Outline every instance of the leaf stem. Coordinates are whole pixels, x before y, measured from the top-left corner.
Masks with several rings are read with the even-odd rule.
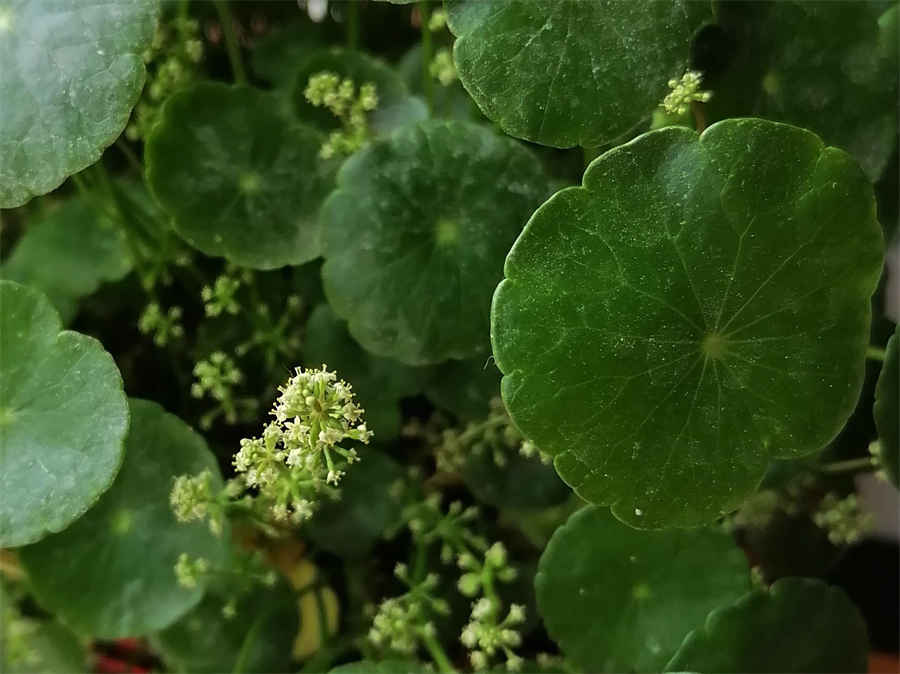
[[[878,467],[870,456],[860,458],[822,464],[818,468],[821,472],[833,474],[859,472],[874,470]]]
[[[423,0],[418,4],[421,25],[422,39],[422,63],[423,89],[430,114],[433,110],[434,104],[433,99],[433,83],[430,71],[430,66],[433,56],[432,37],[429,22],[431,14],[431,8],[428,0]]]
[[[358,0],[348,0],[348,6],[346,18],[346,38],[348,50],[358,50],[360,38],[360,28]]]
[[[243,85],[247,84],[247,77],[234,25],[234,20],[228,0],[215,0],[215,4],[223,31],[226,49],[230,63],[235,82]]]
[[[142,175],[143,173],[143,165],[133,150],[129,146],[127,142],[120,136],[115,143],[116,146],[121,152],[126,159],[129,165],[137,172]]]
[[[886,351],[885,349],[873,346],[867,347],[866,355],[867,359],[884,362],[886,355]]]
[[[456,670],[452,665],[448,657],[438,641],[433,635],[423,633],[421,636],[423,643],[437,666],[439,671],[443,674],[456,674]]]

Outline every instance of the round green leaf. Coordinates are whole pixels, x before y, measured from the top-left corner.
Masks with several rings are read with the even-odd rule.
[[[153,38],[158,10],[158,0],[119,0],[113,3],[90,3],[67,0],[6,0],[0,7],[0,97],[4,101],[0,124],[0,208],[12,208],[58,187],[66,177],[94,163],[123,130],[142,87],[146,73],[142,56]]]
[[[0,547],[13,547],[31,543],[63,529],[83,514],[112,483],[122,460],[124,440],[128,426],[128,410],[122,380],[115,363],[97,340],[79,333],[61,330],[61,320],[47,298],[38,291],[10,281],[0,281],[0,468]]]
[[[76,198],[63,203],[42,220],[30,223],[24,234],[0,270],[1,277],[29,285],[47,294],[65,322],[69,322],[76,312],[78,300],[96,291],[101,282],[120,280],[131,270],[131,260],[125,242],[124,231],[108,218],[100,215],[82,200]]]
[[[367,351],[415,365],[474,356],[485,352],[491,289],[501,275],[502,259],[528,216],[545,193],[546,181],[536,157],[516,143],[470,123],[430,121],[406,128],[350,157],[338,173],[338,189],[326,201],[321,214],[326,261],[322,273],[326,296],[336,314],[348,320],[350,332]]]
[[[468,360],[450,360],[435,367],[425,389],[426,396],[437,406],[452,413],[460,419],[467,420],[483,419],[489,413],[490,401],[500,395],[500,374],[492,359],[477,358]]]
[[[749,589],[749,572],[744,554],[721,529],[697,529],[650,532],[636,530],[620,523],[605,510],[590,506],[574,514],[552,537],[541,558],[535,581],[539,611],[551,636],[557,641],[567,658],[588,672],[658,672],[677,649],[690,627],[699,623],[716,606],[735,600]]]
[[[421,372],[395,361],[368,354],[348,333],[345,322],[338,318],[327,304],[321,304],[310,315],[307,322],[304,346],[304,362],[309,367],[318,367],[325,363],[341,377],[352,385],[360,405],[364,408],[366,424],[375,434],[375,442],[388,441],[399,433],[402,420],[399,405],[399,399],[417,393],[421,387]]]
[[[369,553],[376,541],[400,522],[403,507],[402,492],[394,496],[391,490],[393,484],[404,477],[403,467],[389,457],[375,450],[363,449],[360,453],[361,461],[349,468],[341,483],[341,494],[338,501],[324,503],[309,522],[306,528],[310,540],[322,548],[344,558],[361,559]]]
[[[559,478],[551,466],[543,463],[536,457],[527,458],[517,453],[510,452],[502,466],[497,464],[490,451],[484,451],[478,454],[469,455],[461,472],[465,484],[479,501],[501,508],[544,508],[563,503],[571,494],[570,490]]]
[[[332,185],[332,164],[317,159],[322,140],[318,133],[281,115],[275,95],[246,87],[207,82],[179,92],[166,101],[159,121],[148,138],[146,149],[148,183],[158,200],[173,217],[176,231],[192,245],[208,255],[221,256],[239,265],[261,269],[269,269],[308,261],[320,255],[319,229],[316,216],[320,203]]]
[[[900,358],[898,352],[900,338],[895,328],[895,333],[890,339],[886,348],[886,355],[876,387],[874,408],[873,409],[875,421],[879,436],[880,454],[885,471],[895,485],[900,484],[900,392]]]
[[[222,613],[229,600],[209,592],[195,608],[169,627],[154,636],[153,642],[171,671],[199,674],[216,674],[235,671],[237,662],[242,657],[243,672],[291,672],[297,669],[291,658],[292,646],[297,633],[298,615],[296,595],[284,586],[267,589],[257,586],[234,603],[236,614],[229,618]]]
[[[311,76],[327,71],[352,80],[357,87],[367,83],[375,84],[379,104],[368,116],[372,131],[377,135],[384,135],[399,127],[428,118],[428,108],[420,99],[410,96],[405,83],[388,65],[363,53],[337,48],[331,48],[317,53],[305,60],[297,73],[293,96],[296,113],[301,120],[324,130],[330,130],[340,127],[338,119],[328,110],[311,105],[306,99],[304,92]]]
[[[610,0],[579,2],[552,0],[446,0],[450,28],[458,38],[454,46],[454,57],[461,81],[487,117],[511,135],[555,147],[585,146],[593,148],[619,137],[650,116],[668,92],[667,80],[680,77],[688,65],[692,35],[710,15],[710,3],[687,1],[639,3]]]
[[[505,279],[495,291],[492,318],[492,339],[506,405],[517,426],[554,460],[559,473],[586,501],[611,506],[617,517],[637,527],[689,526],[708,522],[738,506],[760,481],[770,459],[798,457],[821,449],[839,431],[855,406],[863,379],[872,295],[881,271],[883,243],[870,184],[852,159],[805,130],[762,120],[724,120],[699,135],[689,129],[673,127],[650,132],[597,158],[585,173],[583,186],[559,191],[535,213],[506,260]]]
[[[85,516],[61,533],[21,550],[21,559],[31,579],[33,591],[39,602],[73,629],[102,638],[137,636],[167,627],[202,600],[204,582],[192,590],[179,586],[173,569],[180,553],[207,559],[212,568],[221,568],[226,554],[227,531],[216,538],[204,523],[177,523],[167,501],[174,478],[181,474],[195,474],[207,469],[214,474],[214,484],[222,487],[217,464],[202,438],[185,423],[153,402],[131,399],[130,404],[132,418],[127,440],[125,461],[113,486]]]
[[[778,581],[766,590],[756,590],[729,606],[712,611],[702,627],[689,634],[666,668],[669,672],[726,673],[763,672],[802,673],[814,672],[831,673],[854,673],[867,671],[868,646],[865,622],[856,607],[842,590],[814,579],[802,578],[786,578]]]

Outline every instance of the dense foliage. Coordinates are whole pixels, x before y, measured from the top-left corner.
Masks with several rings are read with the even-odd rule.
[[[111,658],[131,659],[131,668],[189,672],[861,672],[877,641],[877,620],[827,579],[833,564],[873,526],[855,491],[861,474],[898,484],[898,316],[898,270],[898,4],[886,0],[856,1],[378,0],[270,2],[0,0],[0,672],[110,671]]]

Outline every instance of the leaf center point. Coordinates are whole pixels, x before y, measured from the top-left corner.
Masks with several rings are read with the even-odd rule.
[[[705,356],[709,358],[720,359],[724,356],[727,348],[727,340],[723,335],[716,333],[709,333],[703,339],[701,345],[701,350]]]
[[[435,225],[435,238],[438,245],[442,247],[448,247],[456,244],[459,239],[459,227],[456,222],[445,218],[440,218]]]

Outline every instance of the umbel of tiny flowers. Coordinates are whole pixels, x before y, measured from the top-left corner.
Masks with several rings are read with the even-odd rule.
[[[239,412],[253,412],[256,408],[255,400],[248,398],[237,398],[234,394],[234,388],[243,381],[243,375],[232,358],[220,351],[215,351],[207,358],[198,362],[192,371],[196,379],[191,388],[191,395],[198,399],[208,396],[217,402],[218,406],[203,415],[200,420],[200,426],[205,429],[211,428],[214,419],[223,414],[227,424],[236,424],[241,416]]]
[[[369,133],[366,115],[377,107],[378,101],[375,85],[371,82],[362,84],[358,90],[352,79],[346,78],[342,79],[334,72],[322,71],[311,76],[304,91],[304,96],[311,105],[325,108],[341,121],[342,129],[331,133],[320,150],[320,157],[324,159],[351,154],[360,148],[368,138]]]
[[[174,570],[178,584],[186,589],[195,589],[198,585],[200,581],[210,570],[209,562],[205,558],[199,557],[193,557],[186,553],[181,553],[175,565]]]
[[[439,81],[442,86],[448,86],[457,80],[458,75],[452,57],[450,50],[446,48],[441,48],[435,54],[431,62],[428,66],[430,75]]]
[[[319,370],[298,368],[285,385],[279,388],[280,393],[271,412],[274,420],[265,426],[260,438],[244,438],[232,464],[247,487],[258,489],[257,499],[264,503],[275,520],[298,523],[311,516],[318,495],[328,485],[337,486],[345,472],[343,468],[359,460],[356,450],[341,445],[349,440],[368,443],[372,435],[363,421],[363,410],[356,404],[351,387],[323,365]]]
[[[666,113],[676,115],[683,115],[687,113],[692,102],[708,102],[712,96],[712,92],[700,90],[702,75],[699,71],[689,70],[679,79],[673,78],[669,80],[668,85],[671,90],[660,105]]]
[[[181,307],[174,306],[164,313],[157,302],[151,302],[145,308],[138,321],[138,329],[145,334],[152,334],[154,343],[161,347],[166,346],[171,340],[181,338],[184,334],[184,330],[181,324],[182,311]]]
[[[236,315],[240,308],[235,296],[242,284],[239,279],[226,274],[218,277],[212,286],[204,286],[201,291],[201,298],[204,302],[206,315],[210,317],[216,317],[224,313]]]
[[[815,524],[826,531],[830,542],[835,545],[849,545],[859,541],[871,528],[874,522],[874,515],[860,510],[856,494],[850,494],[841,500],[835,493],[828,492],[824,497],[812,517]]]
[[[415,583],[410,579],[406,565],[398,564],[395,568],[394,575],[410,588],[405,594],[384,600],[379,606],[368,634],[369,641],[377,647],[389,649],[402,654],[411,655],[422,645],[433,648],[436,643],[436,629],[432,619],[438,615],[448,615],[450,611],[449,606],[445,600],[432,595],[439,582],[437,574],[429,574],[419,583]]]
[[[227,498],[225,493],[214,492],[212,485],[212,472],[207,469],[194,476],[182,475],[176,478],[170,493],[170,504],[177,521],[184,523],[195,521],[202,521],[208,518],[210,531],[217,536],[221,534],[225,515],[225,510],[222,498]]]

